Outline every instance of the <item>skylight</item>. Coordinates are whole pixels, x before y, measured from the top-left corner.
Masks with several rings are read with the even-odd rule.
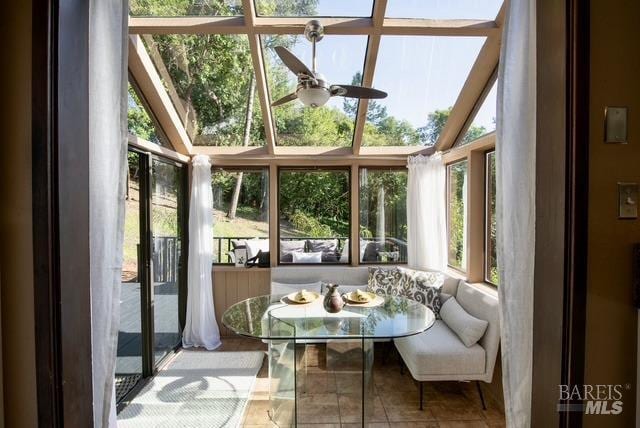
[[[434,144],[450,113],[450,109],[454,104],[485,39],[481,37],[383,36],[380,45],[373,87],[387,91],[389,95],[386,99],[370,101],[362,142],[366,146],[429,146]]]
[[[490,20],[496,17],[502,4],[502,0],[388,0],[385,17],[392,18],[411,18],[440,19],[483,19]]]
[[[192,16],[228,16],[243,15],[241,0],[191,0],[169,1],[171,2],[156,0],[130,0],[130,16],[169,17]]]
[[[144,37],[148,51],[194,145],[223,146],[264,145],[264,129],[247,35],[156,35],[151,38]],[[245,135],[247,123],[249,127],[249,134]]]
[[[494,82],[490,90],[476,114],[470,126],[466,132],[465,135],[458,145],[463,145],[471,142],[488,133],[495,131],[496,127],[496,112],[497,82]]]
[[[297,100],[272,108],[277,137],[276,144],[290,146],[351,146],[352,142],[357,102],[334,96],[323,108],[306,108]],[[317,45],[317,60],[318,70],[332,84],[360,84],[367,44],[367,36],[327,35]],[[296,91],[297,77],[285,66],[272,49],[276,46],[285,46],[311,68],[311,44],[302,36],[287,36],[262,36],[262,46],[265,62],[270,98],[271,102]]]
[[[255,0],[256,7],[256,11],[259,16],[300,16],[355,17],[368,17],[372,15],[373,0],[305,0],[297,2],[266,0]]]

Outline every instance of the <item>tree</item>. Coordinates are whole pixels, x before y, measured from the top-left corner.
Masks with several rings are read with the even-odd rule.
[[[452,107],[445,109],[437,110],[428,114],[427,123],[425,126],[418,129],[421,141],[424,145],[429,146],[435,145],[452,111]],[[472,141],[485,134],[487,130],[483,127],[472,124],[469,128],[462,140],[462,145]]]

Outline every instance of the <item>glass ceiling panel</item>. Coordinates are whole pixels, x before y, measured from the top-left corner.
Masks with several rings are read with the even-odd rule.
[[[277,144],[287,146],[351,146],[352,142],[357,103],[342,97],[332,97],[325,106],[318,108],[306,108],[297,100],[272,108],[277,137]],[[317,61],[318,69],[328,80],[330,84],[360,84],[367,44],[367,36],[359,36],[327,35],[317,44]],[[297,83],[296,76],[286,68],[273,49],[276,46],[284,46],[288,48],[311,69],[311,44],[302,36],[278,36],[264,35],[261,39],[271,102],[295,91]]]
[[[195,16],[234,16],[243,14],[241,0],[140,0],[130,0],[130,6],[129,10],[131,16],[170,17]]]
[[[297,1],[259,0],[255,0],[256,8],[256,13],[260,16],[276,16],[280,17],[295,16],[316,16],[339,17],[370,17],[372,14],[373,0],[307,0]]]
[[[148,51],[181,118],[194,145],[223,146],[264,146],[264,129],[247,35],[155,35],[151,37],[143,35]]]
[[[491,20],[495,18],[504,0],[388,0],[385,16],[389,18],[416,18],[439,19],[484,19]]]
[[[387,98],[370,102],[362,142],[366,146],[388,146],[421,145],[430,146],[435,143],[465,82],[471,68],[486,38],[479,37],[388,36],[382,36],[376,67],[373,86],[388,93]]]
[[[172,148],[159,128],[156,122],[149,113],[146,107],[140,98],[134,86],[128,83],[128,132],[142,139],[159,145],[163,147]]]
[[[471,142],[488,133],[495,131],[496,127],[496,108],[497,80],[493,85],[476,114],[473,121],[462,140],[457,144],[460,146]]]

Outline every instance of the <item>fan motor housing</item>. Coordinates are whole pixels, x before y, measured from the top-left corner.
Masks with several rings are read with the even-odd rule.
[[[307,39],[311,42],[315,39],[316,43],[317,42],[323,39],[324,33],[324,28],[321,23],[317,20],[310,20],[305,26],[304,34]]]

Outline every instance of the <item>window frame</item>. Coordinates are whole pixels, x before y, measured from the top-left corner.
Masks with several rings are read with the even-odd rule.
[[[489,178],[489,156],[493,154],[494,158],[493,162],[495,163],[495,157],[496,151],[494,147],[484,152],[484,178],[485,176],[484,185],[484,224],[483,263],[484,270],[483,275],[484,282],[498,288],[499,283],[494,283],[490,278],[490,253],[489,249],[490,233],[490,221],[491,217],[489,214],[490,205],[489,200],[490,179]],[[496,254],[496,265],[497,263],[497,252]]]
[[[271,192],[270,183],[271,178],[270,175],[270,169],[268,166],[260,165],[245,165],[247,166],[239,165],[228,166],[220,165],[221,166],[211,165],[211,172],[212,180],[216,170],[228,172],[244,172],[242,173],[250,172],[266,172],[268,195],[267,197],[270,203],[270,190]],[[270,206],[267,211],[268,217],[267,222],[268,234],[267,239],[270,243],[272,234],[270,217],[271,213]],[[212,267],[233,267],[236,265],[232,262],[226,263],[216,262],[212,262]],[[215,233],[213,235],[214,242],[217,239],[226,239],[224,238],[216,238]],[[254,237],[244,238],[247,239],[252,239],[256,237]],[[236,237],[240,239],[244,237]],[[233,238],[225,238],[229,240]]]
[[[358,207],[358,218],[357,251],[358,256],[360,255],[360,241],[362,238],[360,235],[360,229],[361,225],[360,218],[361,204],[360,206],[361,188],[362,183],[361,180],[361,171],[364,169],[375,171],[383,171],[390,172],[399,171],[404,172],[407,176],[407,186],[408,184],[408,170],[406,166],[390,166],[374,165],[370,166],[364,165],[358,165],[358,184],[357,188],[358,194],[357,193]],[[408,265],[408,260],[400,262],[367,262],[363,261],[358,257],[358,265],[387,265],[391,266],[398,265]],[[405,204],[406,202],[406,196],[405,198]],[[408,225],[408,218],[407,223]],[[408,236],[407,241],[408,243]]]
[[[466,174],[468,180],[470,159],[468,155],[445,164],[445,183],[446,223],[446,238],[447,267],[461,274],[468,275],[469,266],[468,265],[469,255],[465,254],[465,260],[467,265],[459,267],[451,264],[449,257],[451,221],[450,198],[451,193],[450,190],[451,181],[450,174],[450,168],[455,165],[463,163],[466,163],[467,167]],[[468,206],[468,195],[462,195],[465,202],[463,213],[466,219]],[[465,253],[469,250],[467,243],[463,243]],[[468,236],[468,230],[467,230],[464,236]],[[468,221],[466,225],[468,229]]]
[[[349,165],[311,166],[291,166],[277,165],[277,191],[275,196],[276,200],[277,227],[276,246],[277,252],[275,256],[276,266],[313,266],[317,267],[324,266],[352,266],[352,256],[353,240],[351,236],[353,221],[353,207],[351,202],[353,197],[351,184],[351,168]],[[345,239],[349,239],[348,259],[348,263],[332,262],[310,263],[293,263],[281,262],[280,258],[281,248],[280,250],[281,236],[281,223],[280,208],[281,200],[280,196],[281,190],[281,177],[283,172],[296,172],[333,171],[341,171],[347,174],[347,182],[349,206],[349,220],[348,235]],[[273,257],[271,261],[273,267]]]

